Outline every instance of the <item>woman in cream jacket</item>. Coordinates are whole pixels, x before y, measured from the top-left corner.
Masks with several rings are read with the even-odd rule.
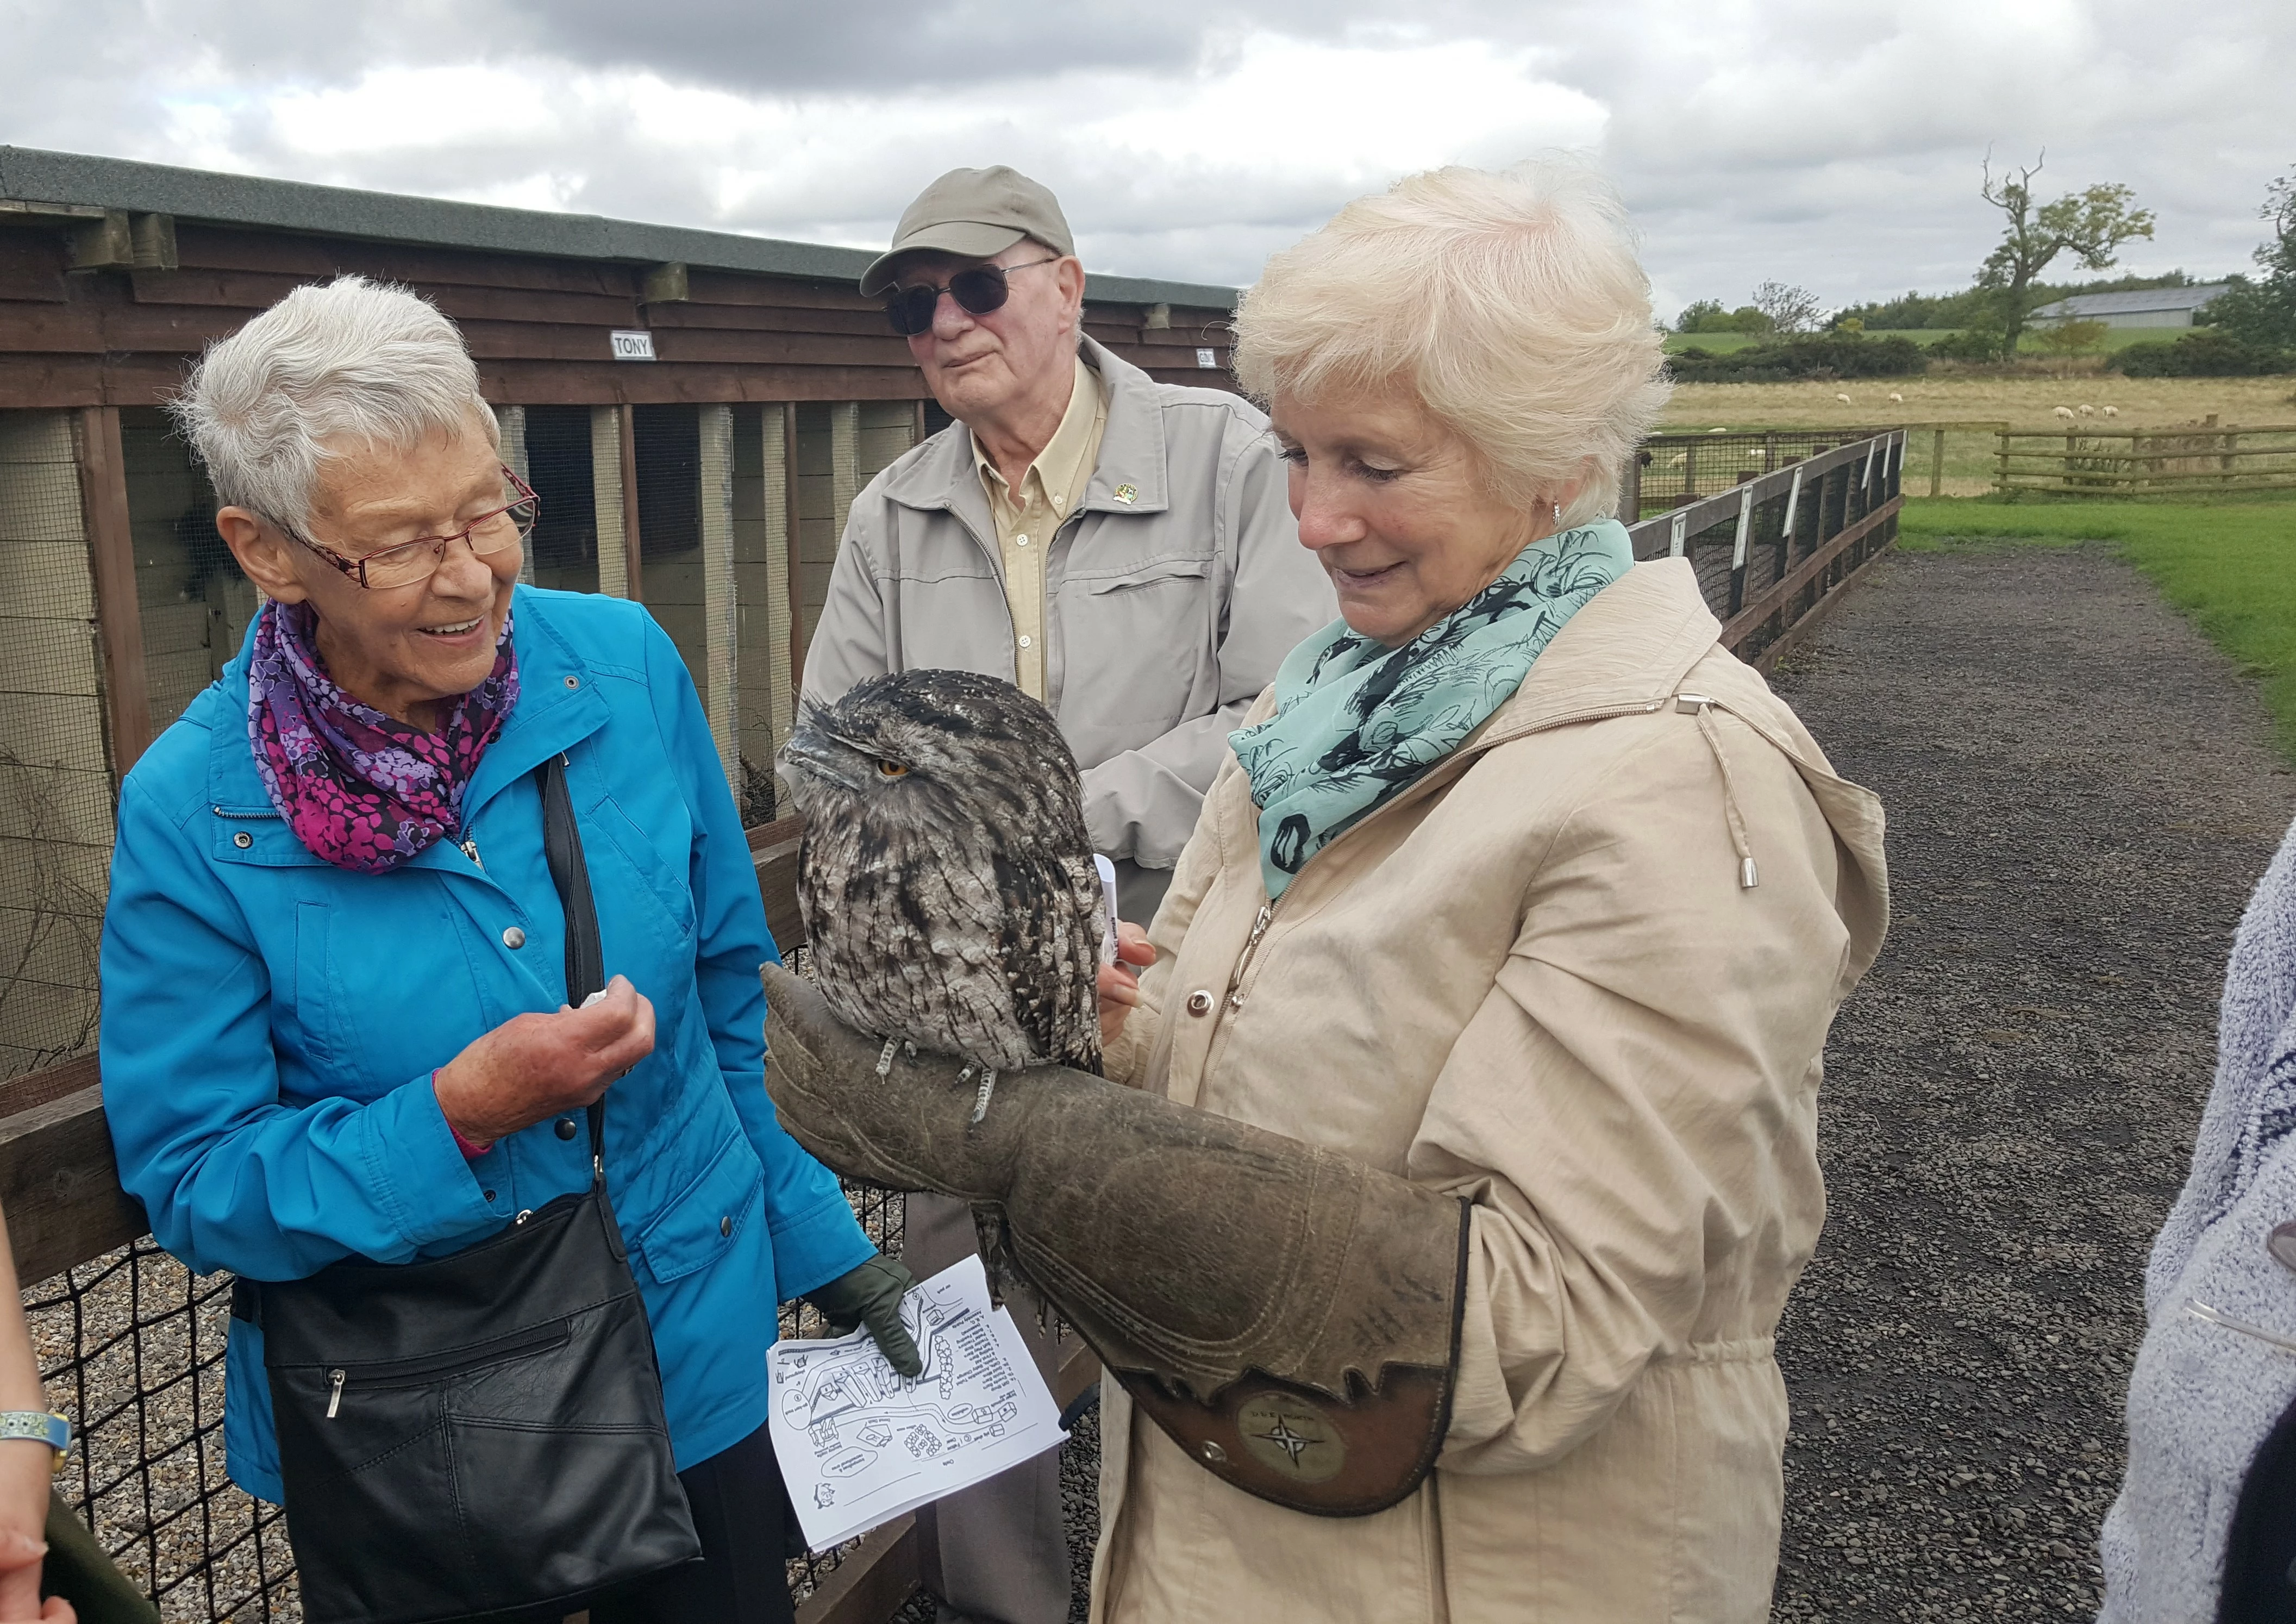
[[[1137,984],[1103,991],[1111,1078],[1333,1151],[1471,1202],[1465,1308],[1452,1413],[1436,1471],[1404,1502],[1365,1518],[1313,1517],[1248,1496],[1201,1469],[1108,1382],[1094,1618],[1120,1624],[1211,1620],[1588,1624],[1766,1620],[1776,1557],[1787,1407],[1772,1335],[1824,1218],[1815,1136],[1822,1049],[1833,1013],[1879,950],[1887,909],[1880,806],[1836,774],[1788,707],[1727,651],[1685,561],[1635,562],[1612,512],[1618,469],[1665,400],[1658,339],[1620,206],[1597,176],[1554,161],[1497,175],[1445,169],[1357,202],[1270,265],[1238,315],[1237,368],[1270,410],[1301,532],[1338,589],[1343,620],[1296,650],[1234,741],[1150,935],[1156,958]]]

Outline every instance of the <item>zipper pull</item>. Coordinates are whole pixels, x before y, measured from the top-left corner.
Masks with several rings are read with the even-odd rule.
[[[331,1370],[332,1386],[331,1396],[324,1416],[330,1420],[336,1418],[348,1373],[342,1368],[338,1367]]]
[[[1248,940],[1248,945],[1256,945],[1267,930],[1272,918],[1272,905],[1263,905],[1259,910]]]
[[[459,842],[459,848],[480,872],[484,873],[484,866],[474,838],[468,838]]]

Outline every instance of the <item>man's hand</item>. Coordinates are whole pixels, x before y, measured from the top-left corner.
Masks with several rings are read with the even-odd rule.
[[[616,975],[597,1002],[583,1009],[518,1015],[475,1040],[435,1075],[434,1088],[446,1120],[465,1141],[482,1146],[557,1114],[587,1107],[617,1079],[652,1051],[655,1039],[654,1007],[625,977]]]
[[[1158,955],[1144,929],[1134,923],[1119,921],[1117,925],[1117,962],[1101,966],[1097,974],[1098,1008],[1103,1049],[1114,1045],[1131,1010],[1141,1003],[1136,972],[1130,967],[1153,964]]]
[[[865,1325],[879,1349],[900,1376],[913,1379],[922,1373],[922,1359],[899,1314],[904,1295],[918,1284],[903,1264],[880,1254],[806,1295],[804,1299],[823,1313],[834,1332],[843,1335],[857,1325]]]

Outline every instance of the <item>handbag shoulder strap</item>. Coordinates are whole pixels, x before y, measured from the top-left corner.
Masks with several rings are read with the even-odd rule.
[[[602,944],[584,851],[564,779],[568,758],[562,752],[546,759],[538,770],[545,816],[545,853],[563,910],[565,928],[565,980],[567,1003],[576,1007],[604,986]],[[603,1179],[604,1103],[603,1095],[587,1108],[588,1124],[594,1177]]]

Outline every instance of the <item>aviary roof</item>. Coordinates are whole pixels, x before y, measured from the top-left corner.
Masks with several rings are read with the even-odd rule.
[[[2043,318],[2080,317],[2161,311],[2195,310],[2226,291],[2229,283],[2218,283],[2070,296],[2034,310],[2033,316]]]
[[[695,267],[786,277],[856,283],[876,251],[613,219],[590,215],[520,209],[186,168],[102,157],[0,145],[0,200],[167,214],[182,220],[510,253],[651,264],[682,262]],[[1237,291],[1232,287],[1091,274],[1087,290],[1092,299],[1234,309]]]

